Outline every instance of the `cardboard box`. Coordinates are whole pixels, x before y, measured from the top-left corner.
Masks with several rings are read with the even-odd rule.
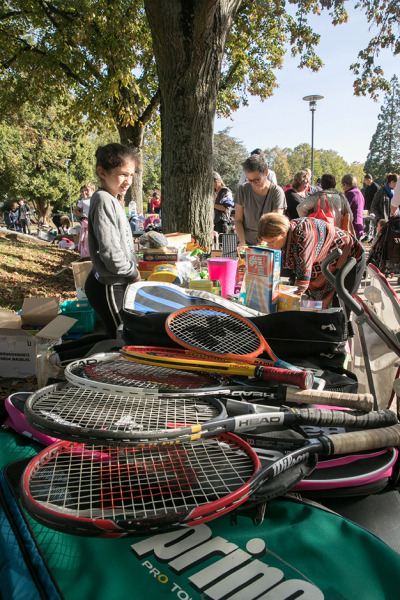
[[[58,315],[59,298],[29,298],[24,301],[24,305],[20,316],[5,310],[0,310],[0,376],[22,378],[37,374],[37,359],[39,354],[58,341],[62,335],[73,326],[77,320]],[[21,329],[22,324],[47,325],[35,335]],[[56,310],[54,318],[54,309],[56,305]]]
[[[191,241],[191,237],[192,238],[191,234],[187,233],[181,233],[177,232],[175,233],[165,234],[169,242],[168,245],[169,246],[171,245],[180,247],[181,245],[192,242]]]
[[[78,300],[83,300],[87,299],[84,287],[87,278],[89,274],[92,269],[92,262],[88,259],[82,259],[71,264],[72,269],[76,288],[77,296]]]
[[[297,288],[296,286],[290,286],[279,284],[278,301],[278,311],[294,311],[292,310],[300,311],[301,295],[296,294]]]
[[[281,261],[281,251],[262,247],[250,247],[246,249],[246,306],[266,314],[277,312]]]

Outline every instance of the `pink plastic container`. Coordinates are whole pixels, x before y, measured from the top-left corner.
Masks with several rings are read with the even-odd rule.
[[[233,294],[235,286],[238,260],[230,258],[210,258],[208,261],[209,276],[210,280],[219,280],[221,287],[221,296],[227,296]]]

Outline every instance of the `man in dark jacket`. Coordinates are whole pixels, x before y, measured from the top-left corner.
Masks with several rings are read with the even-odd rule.
[[[23,229],[23,233],[25,234],[26,233],[26,229],[28,230],[28,234],[31,235],[30,222],[30,218],[31,210],[29,205],[24,203],[24,199],[20,199],[18,203],[19,203],[19,215],[18,219]]]
[[[366,174],[364,178],[364,182],[366,186],[366,189],[364,193],[365,203],[365,209],[369,211],[374,197],[380,186],[374,182],[371,174]]]

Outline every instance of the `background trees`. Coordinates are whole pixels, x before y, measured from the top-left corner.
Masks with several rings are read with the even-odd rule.
[[[390,91],[386,93],[380,114],[378,116],[378,124],[370,144],[369,151],[365,165],[365,171],[372,174],[377,183],[383,185],[385,182],[385,174],[391,172],[400,173],[400,86],[398,78],[395,74],[391,80],[391,87]]]
[[[0,46],[0,111],[4,114],[31,99],[47,110],[55,96],[72,89],[75,101],[70,106],[69,118],[79,123],[82,116],[93,126],[111,124],[117,129],[121,141],[135,149],[139,169],[131,189],[140,210],[142,196],[141,172],[144,131],[155,115],[161,99],[162,143],[162,185],[164,226],[166,231],[181,229],[192,232],[203,245],[210,239],[212,227],[212,152],[213,122],[215,110],[227,116],[251,95],[256,95],[263,99],[272,94],[276,84],[274,70],[281,65],[287,48],[298,58],[300,66],[316,70],[323,64],[314,52],[320,36],[308,26],[307,15],[329,9],[334,26],[346,21],[345,0],[289,0],[297,9],[296,15],[288,14],[286,0],[216,0],[211,3],[205,0],[122,0],[115,4],[107,0],[0,0],[0,35],[5,42]],[[382,71],[374,62],[380,48],[390,48],[396,55],[400,50],[397,33],[399,21],[398,4],[392,0],[358,0],[370,24],[377,26],[378,32],[366,49],[360,51],[359,62],[351,66],[356,76],[355,93],[376,95],[378,88],[387,88]]]
[[[14,115],[7,115],[0,124],[0,204],[8,209],[12,202],[22,198],[38,211],[39,216],[46,217],[52,212],[62,211],[69,214],[69,201],[65,160],[70,157],[69,176],[73,207],[79,197],[79,188],[90,180],[95,181],[94,152],[99,142],[111,141],[110,131],[88,133],[86,122],[66,124],[62,114],[68,107],[68,95],[45,110],[32,103],[25,103],[20,111],[16,111]]]
[[[245,161],[249,154],[247,150],[242,143],[235,138],[229,135],[230,127],[228,127],[214,135],[213,152],[213,170],[220,174],[225,184],[235,193],[237,189],[239,180],[242,172],[242,163]]]
[[[103,0],[0,0],[0,35],[3,42],[0,46],[0,113],[4,115],[27,102],[34,101],[44,109],[52,105],[54,98],[68,91],[73,91],[73,102],[69,102],[68,121],[78,124],[84,117],[92,128],[110,126],[118,131],[121,142],[131,147],[136,154],[137,170],[126,201],[133,195],[140,209],[142,201],[142,152],[145,127],[155,115],[160,101],[150,33],[141,0],[119,0],[116,4]]]

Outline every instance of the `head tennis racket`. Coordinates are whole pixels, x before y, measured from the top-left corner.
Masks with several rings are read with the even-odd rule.
[[[193,352],[200,352],[211,357],[217,356],[230,360],[245,362],[252,364],[299,371],[297,367],[279,359],[274,353],[269,345],[258,329],[252,322],[232,311],[220,307],[208,306],[203,305],[183,308],[169,315],[166,322],[166,330],[171,339]],[[271,360],[257,358],[263,351],[267,353]]]
[[[66,379],[75,385],[79,385],[111,393],[124,393],[130,388],[132,393],[144,392],[152,389],[152,393],[172,393],[177,392],[184,394],[190,390],[194,393],[214,393],[233,384],[229,379],[212,371],[208,374],[207,363],[204,367],[205,371],[199,373],[149,364],[140,367],[131,361],[125,359],[125,353],[121,352],[121,358],[116,354],[105,354],[77,361],[68,365],[65,371]],[[283,379],[291,382],[299,387],[307,389],[312,386],[313,377],[307,371],[299,373],[277,369],[270,370],[279,372],[279,382],[282,378],[282,373],[287,374]]]
[[[114,537],[154,534],[171,530],[182,524],[192,526],[212,520],[236,508],[248,499],[266,482],[271,481],[294,465],[304,464],[317,453],[332,455],[400,445],[400,425],[387,428],[328,436],[304,441],[304,445],[263,468],[256,453],[242,440],[229,434],[178,446],[123,447],[90,446],[64,442],[54,444],[33,458],[24,472],[22,484],[22,501],[29,514],[47,527],[72,534],[96,537]]]
[[[331,410],[303,409],[272,407],[265,407],[264,414],[250,414],[228,417],[224,406],[216,397],[177,397],[170,398],[166,396],[142,397],[108,395],[88,389],[72,387],[56,383],[32,394],[25,404],[25,418],[34,429],[61,439],[86,443],[143,445],[186,442],[226,432],[239,432],[261,427],[273,430],[290,427],[294,422],[306,425],[342,426],[359,422],[362,428],[381,427],[398,422],[393,411],[381,411],[364,415]]]
[[[235,396],[275,399],[281,402],[295,402],[307,404],[321,404],[355,409],[368,412],[373,410],[375,400],[371,394],[356,394],[307,389],[300,391],[292,387],[279,386],[275,388],[245,385],[243,391],[236,387],[229,385],[230,395]],[[219,359],[190,355],[185,350],[140,346],[127,346],[120,351],[121,355],[131,361],[149,365],[198,371],[208,371],[232,374],[230,370],[231,365],[224,363]],[[261,367],[243,364],[244,372],[249,373],[246,369],[252,369],[256,373]],[[235,363],[232,370],[235,370]]]

